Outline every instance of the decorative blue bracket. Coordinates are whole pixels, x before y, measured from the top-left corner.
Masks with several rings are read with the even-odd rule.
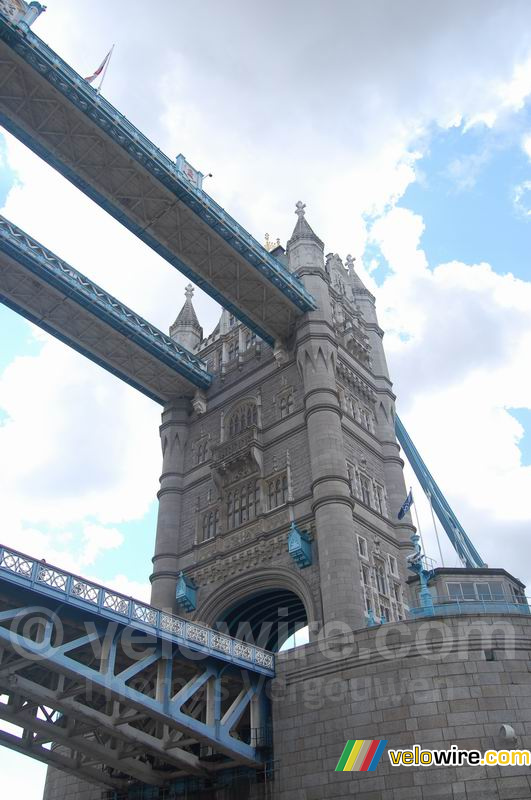
[[[296,526],[295,522],[292,520],[290,531],[288,535],[288,552],[298,566],[302,569],[311,565],[312,561],[311,543],[307,532],[300,532]]]
[[[374,613],[372,609],[369,609],[366,616],[367,620],[367,627],[373,627],[379,625],[378,621],[375,617]]]
[[[190,612],[196,609],[196,604],[197,588],[193,581],[189,578],[181,571],[178,579],[176,591],[176,599],[178,607],[186,612]]]
[[[408,557],[408,568],[419,576],[420,587],[419,597],[420,605],[426,614],[433,615],[434,611],[433,599],[429,590],[428,585],[429,581],[434,577],[434,570],[425,568],[425,557],[423,556],[420,544],[420,537],[418,533],[414,533],[410,538],[415,548],[415,552]]]

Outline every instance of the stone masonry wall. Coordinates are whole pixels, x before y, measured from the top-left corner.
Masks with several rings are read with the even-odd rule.
[[[418,800],[444,798],[455,800],[514,800],[531,797],[531,767],[391,767],[386,751],[374,772],[335,773],[335,768],[348,739],[388,738],[388,747],[399,748],[418,744],[429,749],[449,749],[453,743],[464,749],[494,749],[509,748],[499,737],[501,724],[512,724],[518,738],[516,749],[531,749],[531,620],[516,615],[500,617],[470,616],[411,621],[358,631],[353,635],[337,636],[279,655],[277,677],[273,686],[274,739],[276,764],[275,800],[320,800],[355,796],[359,800]]]

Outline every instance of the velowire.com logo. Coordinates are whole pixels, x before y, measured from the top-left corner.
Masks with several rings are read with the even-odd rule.
[[[374,771],[380,761],[383,752],[387,744],[387,740],[348,740],[337,765],[334,771]]]

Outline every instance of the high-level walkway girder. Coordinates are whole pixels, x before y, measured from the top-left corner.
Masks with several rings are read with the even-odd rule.
[[[296,317],[315,307],[315,302],[299,280],[266,250],[207,194],[188,180],[177,166],[29,29],[21,27],[0,13],[0,123],[46,161],[270,344],[284,341],[290,336]]]
[[[214,771],[239,766],[260,767],[267,738],[267,706],[264,686],[274,674],[274,655],[266,650],[158,609],[6,547],[0,546],[0,719],[23,729],[20,735],[0,729],[0,744],[96,783],[120,790],[130,780],[161,786],[184,775],[210,776]]]
[[[193,396],[196,391],[208,388],[211,379],[204,362],[132,311],[5,218],[0,215],[0,301],[7,305],[151,398],[162,404],[173,397]]]

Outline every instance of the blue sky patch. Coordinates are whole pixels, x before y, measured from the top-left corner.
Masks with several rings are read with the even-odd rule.
[[[409,186],[399,205],[422,215],[426,226],[421,242],[431,267],[454,259],[468,263],[488,262],[498,274],[511,273],[523,279],[529,279],[531,272],[531,216],[526,216],[514,203],[518,187],[522,188],[522,204],[531,199],[530,193],[525,190],[525,181],[531,181],[531,161],[522,148],[522,140],[531,130],[531,110],[528,105],[510,124],[494,132],[482,124],[464,132],[463,127],[434,132],[427,155],[417,163],[419,179]]]
[[[510,409],[509,412],[524,428],[524,434],[519,443],[519,445],[522,455],[522,466],[531,466],[531,409],[527,408],[519,408],[517,409]]]

